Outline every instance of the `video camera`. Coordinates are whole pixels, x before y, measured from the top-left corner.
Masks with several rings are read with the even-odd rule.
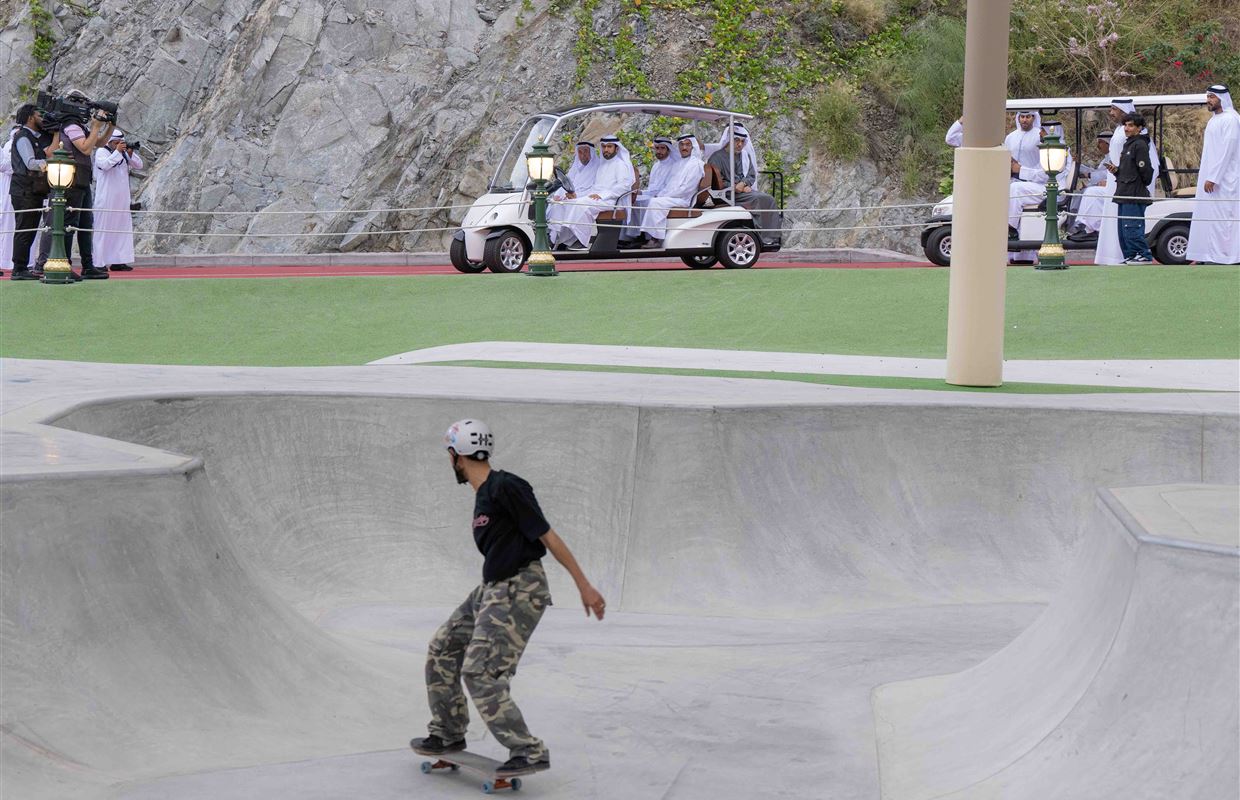
[[[97,112],[102,112],[99,116],[107,122],[116,123],[119,110],[119,103],[103,100],[91,100],[79,94],[58,97],[46,92],[39,92],[35,106],[42,112],[42,129],[53,133],[62,129],[63,125],[76,123],[84,127],[89,124],[90,118]]]

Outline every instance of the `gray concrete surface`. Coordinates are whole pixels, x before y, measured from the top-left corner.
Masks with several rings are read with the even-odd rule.
[[[1024,637],[1097,535],[1096,487],[1237,482],[1240,421],[1234,395],[997,396],[889,391],[705,378],[401,367],[302,369],[176,368],[3,360],[0,365],[1,642],[0,790],[7,797],[205,798],[472,797],[478,786],[462,776],[423,776],[403,744],[426,724],[420,661],[430,632],[477,579],[479,564],[468,533],[471,493],[453,482],[439,443],[445,424],[466,414],[487,418],[499,433],[497,464],[532,479],[546,510],[610,602],[606,622],[586,621],[563,570],[549,569],[556,604],[535,635],[514,687],[526,715],[552,747],[554,770],[529,779],[524,792],[546,798],[878,797],[889,767],[877,757],[871,693],[877,686],[966,670]],[[501,755],[475,719],[471,748]],[[1208,520],[1232,512],[1185,501]],[[1179,645],[1194,648],[1201,633],[1188,628]],[[1082,729],[1096,741],[1118,745],[1101,730]]]
[[[1139,799],[1231,797],[1240,785],[1237,676],[1240,672],[1240,600],[1237,558],[1240,553],[1240,505],[1236,486],[1181,485],[1101,490],[1093,528],[1066,588],[1027,631],[996,655],[965,672],[880,686],[874,697],[884,800],[929,800],[933,798],[1043,798],[1063,795],[1068,786],[1072,796]]]

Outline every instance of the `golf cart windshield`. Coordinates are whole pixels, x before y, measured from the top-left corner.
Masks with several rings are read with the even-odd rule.
[[[528,171],[525,157],[533,145],[544,141],[554,127],[556,121],[554,117],[541,116],[526,120],[514,138],[500,163],[490,188],[491,192],[502,192],[523,191],[528,181]]]

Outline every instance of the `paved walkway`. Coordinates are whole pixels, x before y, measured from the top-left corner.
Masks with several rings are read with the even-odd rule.
[[[946,360],[844,355],[673,348],[503,342],[477,342],[420,349],[378,360],[373,364],[426,364],[450,361],[479,361],[612,366],[830,375],[849,375],[944,379]],[[1240,391],[1240,360],[1015,360],[1004,363],[1004,381],[1052,384],[1227,391]]]

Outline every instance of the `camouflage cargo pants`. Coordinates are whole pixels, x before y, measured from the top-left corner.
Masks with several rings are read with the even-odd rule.
[[[432,637],[428,650],[426,680],[431,717],[428,732],[451,742],[464,738],[469,722],[468,708],[461,684],[462,677],[478,711],[497,741],[509,750],[512,757],[522,756],[536,761],[548,757],[544,742],[531,735],[509,692],[510,684],[529,638],[552,599],[541,562],[534,561],[509,580],[480,584]]]

